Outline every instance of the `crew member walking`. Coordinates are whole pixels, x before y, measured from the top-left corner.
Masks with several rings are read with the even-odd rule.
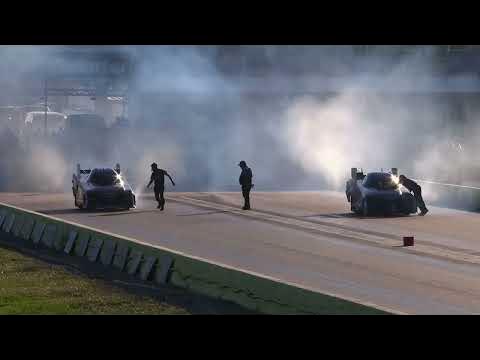
[[[425,205],[424,201],[422,197],[421,187],[417,183],[403,175],[400,175],[399,179],[399,183],[403,185],[406,189],[413,193],[414,196],[417,202],[417,204],[421,211],[420,215],[423,216],[428,212],[428,210]]]
[[[164,187],[165,181],[164,177],[167,176],[170,180],[173,186],[176,186],[170,175],[164,169],[159,169],[156,163],[151,164],[152,173],[149,184],[148,183],[147,188],[149,188],[153,182],[154,184],[154,190],[155,198],[158,203],[158,207],[162,212],[164,209],[165,202],[164,195]]]
[[[254,185],[252,183],[253,173],[252,175],[252,170],[248,167],[247,166],[246,162],[242,160],[242,161],[238,164],[242,170],[241,174],[239,178],[239,182],[242,188],[242,194],[244,198],[244,205],[243,210],[250,210],[250,192]]]

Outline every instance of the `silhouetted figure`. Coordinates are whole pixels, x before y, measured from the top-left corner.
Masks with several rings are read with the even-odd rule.
[[[252,184],[252,180],[253,176],[252,171],[248,166],[247,168],[246,162],[242,160],[238,165],[239,165],[242,170],[241,174],[239,178],[239,182],[242,188],[242,194],[244,198],[244,205],[243,210],[249,210],[250,208],[250,192],[254,185]]]
[[[424,201],[422,197],[421,188],[417,183],[403,175],[400,175],[399,179],[399,183],[403,185],[406,189],[413,193],[414,196],[417,202],[417,204],[421,211],[420,215],[423,216],[428,212],[428,210],[425,205]]]
[[[170,180],[173,186],[176,186],[170,175],[164,169],[159,169],[156,163],[151,164],[152,173],[149,184],[148,183],[147,188],[149,188],[153,182],[154,184],[154,190],[155,198],[158,203],[158,208],[163,211],[165,203],[164,194],[164,184],[165,182],[164,177],[167,176]]]

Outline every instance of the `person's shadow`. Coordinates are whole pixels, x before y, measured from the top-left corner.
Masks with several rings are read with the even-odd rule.
[[[351,212],[347,213],[333,213],[321,214],[317,214],[302,216],[302,218],[325,218],[334,219],[343,218],[364,219],[372,219],[395,218],[407,218],[411,215],[399,214],[373,214],[365,217],[365,216]]]
[[[203,215],[207,215],[223,213],[227,213],[229,211],[225,211],[220,210],[216,211],[202,212],[197,213],[183,214],[176,215],[180,217],[198,216]]]

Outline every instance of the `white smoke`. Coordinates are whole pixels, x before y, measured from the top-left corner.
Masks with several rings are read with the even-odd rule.
[[[238,161],[245,160],[253,168],[256,187],[265,189],[294,188],[343,188],[352,166],[370,171],[398,167],[402,173],[418,179],[464,181],[468,178],[475,178],[475,171],[465,169],[480,167],[476,154],[479,144],[480,128],[477,124],[478,109],[474,106],[461,105],[465,122],[461,123],[451,111],[450,95],[438,93],[439,86],[455,92],[462,88],[472,88],[476,83],[473,76],[458,77],[447,84],[436,79],[431,55],[422,52],[387,61],[380,55],[356,61],[346,47],[300,47],[293,49],[296,57],[270,59],[275,65],[273,74],[268,77],[261,73],[249,78],[240,74],[226,75],[215,64],[215,47],[201,50],[187,46],[141,46],[132,85],[134,90],[129,101],[129,115],[133,128],[103,137],[92,132],[90,142],[83,139],[67,139],[67,145],[32,144],[32,156],[23,163],[23,168],[32,170],[25,177],[32,180],[25,187],[41,184],[41,188],[68,190],[71,176],[77,162],[88,167],[120,163],[127,172],[128,179],[140,193],[150,176],[150,163],[155,162],[172,174],[180,190],[237,190]],[[21,75],[34,72],[45,64],[64,64],[52,47],[1,47],[0,80],[21,90]],[[282,67],[290,61],[303,64],[322,63],[324,74],[301,77],[288,76]],[[457,151],[448,144],[459,131],[464,151]],[[7,159],[20,163],[23,155],[14,156],[12,151]],[[69,67],[83,66],[81,57]],[[354,69],[353,74],[344,73],[349,67]],[[302,94],[302,89],[309,89],[310,95]],[[8,176],[10,184],[16,176]]]
[[[37,191],[48,192],[55,190],[65,190],[69,189],[69,183],[65,181],[71,173],[69,173],[69,167],[67,163],[59,150],[45,144],[37,144],[32,145],[30,156],[24,162],[25,169],[27,174],[26,177],[20,177],[27,181],[26,186],[34,186]]]
[[[448,180],[462,183],[468,177],[480,179],[479,162],[474,157],[474,150],[479,147],[473,141],[480,128],[474,120],[478,113],[475,108],[469,107],[470,111],[462,118],[451,114],[450,97],[455,97],[461,82],[455,81],[456,87],[449,88],[433,71],[431,57],[427,54],[414,54],[393,65],[380,76],[371,72],[336,81],[338,90],[325,99],[318,96],[299,96],[285,112],[281,129],[277,134],[288,147],[290,158],[301,165],[305,172],[316,174],[325,180],[329,188],[342,189],[349,176],[351,166],[371,171],[388,170],[393,167],[399,168],[401,172],[412,178]],[[440,196],[432,186],[426,186],[428,196],[434,201]],[[456,144],[454,135],[461,129],[467,135]],[[467,77],[467,87],[473,84],[472,79]],[[468,167],[476,167],[476,171],[467,172]]]

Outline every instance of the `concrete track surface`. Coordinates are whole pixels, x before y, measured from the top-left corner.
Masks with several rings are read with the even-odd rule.
[[[306,286],[317,290],[353,299],[402,313],[413,314],[480,314],[480,214],[432,207],[427,217],[409,216],[364,218],[351,214],[344,194],[332,192],[252,192],[253,211],[240,210],[242,199],[240,193],[168,193],[165,212],[158,211],[152,195],[139,196],[137,208],[129,211],[101,211],[85,212],[74,208],[72,194],[0,193],[0,201],[53,216],[184,252]],[[402,236],[415,236],[415,246],[406,248],[402,246]]]

